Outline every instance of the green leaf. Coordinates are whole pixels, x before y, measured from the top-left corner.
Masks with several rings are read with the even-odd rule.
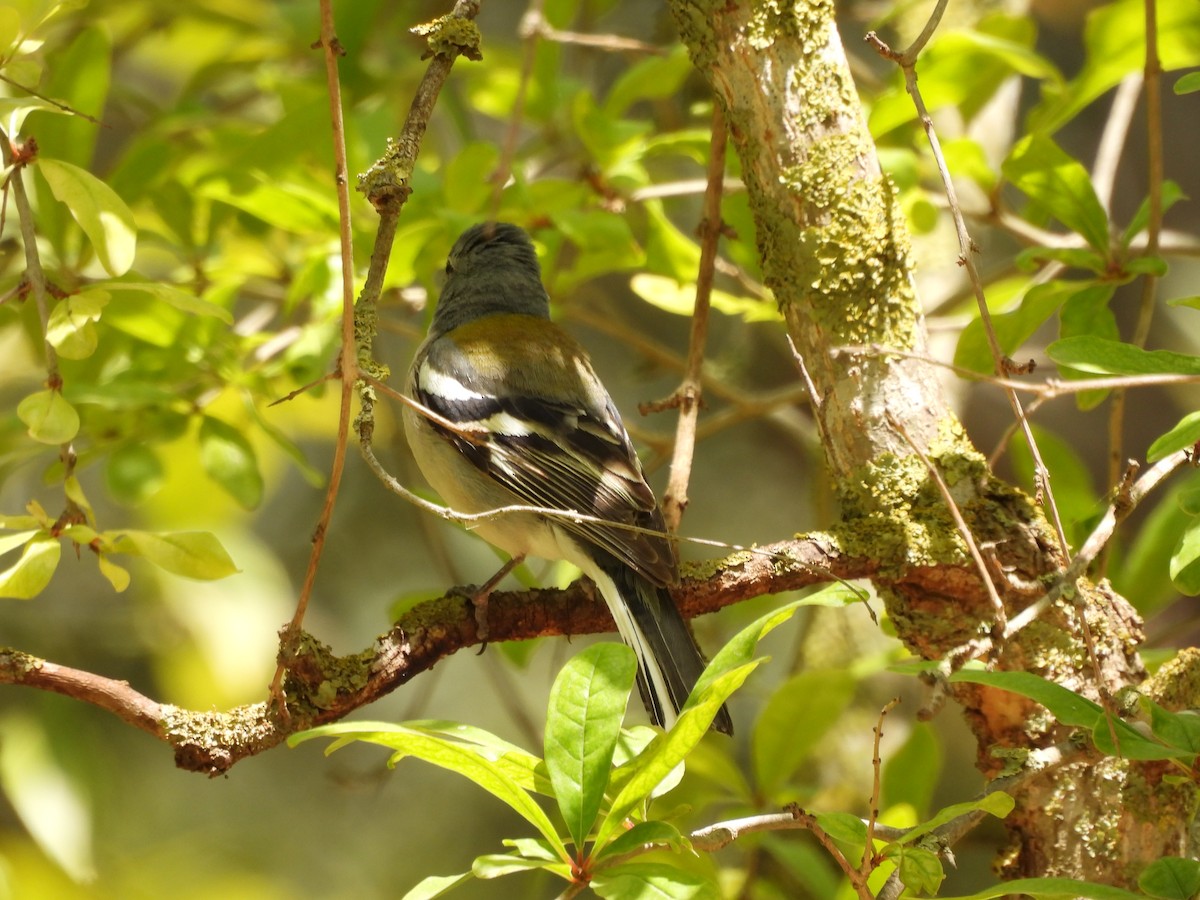
[[[1138,209],[1123,233],[1121,240],[1121,247],[1127,249],[1136,235],[1147,227],[1150,215],[1150,200],[1148,196],[1142,200]],[[1175,182],[1169,179],[1163,181],[1161,188],[1161,209],[1164,213],[1181,200],[1186,199],[1181,187]]]
[[[234,324],[232,314],[225,308],[166,283],[116,282],[106,282],[101,286],[109,293],[124,292],[152,297],[182,312],[216,318],[228,325]]]
[[[1079,74],[1062,90],[1046,90],[1044,102],[1030,114],[1030,127],[1044,133],[1052,133],[1078,115],[1081,111],[1128,75],[1142,70],[1145,64],[1145,5],[1143,0],[1119,0],[1096,7],[1088,16],[1084,32],[1086,62]],[[1164,71],[1194,66],[1200,39],[1200,6],[1194,3],[1161,3],[1157,18],[1158,53]]]
[[[1175,857],[1166,857],[1148,865],[1139,876],[1138,885],[1141,890],[1154,897],[1166,900],[1193,900],[1200,891],[1200,861]]]
[[[440,876],[429,876],[425,878],[403,896],[402,900],[432,900],[445,895],[454,888],[474,880],[473,872],[467,872],[458,875]]]
[[[264,484],[253,447],[242,433],[222,420],[207,415],[203,417],[199,433],[201,461],[205,472],[219,484],[245,509],[250,510],[258,506],[262,498]]]
[[[46,334],[46,340],[53,345],[61,356],[68,359],[85,359],[94,352],[98,343],[94,322],[100,318],[101,312],[109,299],[108,293],[102,290],[90,289],[65,298],[55,305],[49,316]]]
[[[112,562],[107,553],[98,553],[97,557],[98,565],[101,573],[110,583],[116,592],[121,593],[129,586],[131,579],[129,572],[122,567]]]
[[[1032,699],[1044,706],[1064,725],[1090,729],[1104,710],[1098,704],[1055,683],[1029,672],[1015,671],[988,671],[973,669],[962,669],[949,677],[950,683],[974,683],[1009,691]]]
[[[1001,349],[1006,355],[1011,355],[1072,296],[1079,290],[1079,282],[1052,281],[1031,287],[1027,291],[1017,290],[1013,295],[1018,304],[1016,308],[991,314],[993,329]],[[954,359],[956,365],[982,373],[992,373],[995,368],[987,335],[982,321],[976,317],[961,331]]]
[[[85,170],[64,161],[42,158],[37,167],[44,177],[56,199],[65,204],[90,241],[102,265],[114,277],[121,275],[132,266],[136,247],[136,226],[132,213],[118,195],[103,182]]]
[[[1189,596],[1200,594],[1200,519],[1196,519],[1187,527],[1169,562],[1169,573],[1172,581],[1181,592]]]
[[[78,414],[72,405],[64,399],[59,391],[47,389],[30,395],[21,400],[17,407],[17,415],[27,427],[30,437],[42,443],[57,445],[66,443],[73,439],[79,430],[80,422]]]
[[[1200,72],[1190,72],[1180,77],[1173,86],[1173,90],[1176,95],[1181,95],[1200,91]]]
[[[689,282],[679,283],[673,278],[645,273],[641,273],[633,276],[630,282],[631,289],[648,303],[662,310],[676,315],[691,316],[695,309],[696,284]],[[710,294],[710,308],[727,315],[737,316],[748,322],[781,321],[781,315],[776,304],[755,298],[737,296],[714,288]]]
[[[133,506],[146,501],[160,489],[166,477],[163,464],[157,453],[146,444],[141,442],[127,444],[116,449],[108,458],[105,469],[105,480],[109,491],[117,501]]]
[[[331,737],[336,739],[329,752],[353,742],[372,743],[393,750],[400,750],[405,747],[410,734],[419,733],[435,739],[458,743],[492,762],[512,781],[524,790],[551,796],[553,791],[541,760],[524,750],[482,729],[458,723],[440,720],[414,720],[402,724],[379,722],[358,722],[336,723],[306,732],[302,738],[289,739],[289,745],[293,746],[312,737]]]
[[[1028,135],[1017,143],[1002,167],[1003,174],[1020,190],[1070,229],[1080,234],[1094,250],[1102,254],[1108,254],[1110,241],[1107,215],[1095,192],[1087,169],[1059,148],[1050,138],[1039,135]]]
[[[1088,336],[1076,336],[1053,342],[1047,348],[1047,353],[1056,363],[1086,372],[1105,375],[1177,374],[1193,375],[1200,374],[1200,357],[1161,350],[1148,351],[1127,343]]]
[[[713,718],[722,704],[744,681],[762,660],[756,660],[729,670],[722,668],[719,675],[712,677],[716,657],[706,671],[671,729],[654,740],[639,757],[631,763],[630,773],[605,816],[595,840],[597,845],[602,846],[619,830],[632,811],[650,797],[661,782],[668,777],[707,733]]]
[[[1026,878],[1002,883],[969,896],[947,897],[938,900],[995,900],[1013,895],[1027,895],[1038,900],[1121,900],[1144,900],[1143,896],[1118,888],[1065,878]]]
[[[1000,819],[1005,818],[1014,809],[1015,801],[1011,796],[1002,791],[993,791],[976,800],[953,804],[939,810],[933,817],[905,833],[896,843],[910,844],[920,837],[933,831],[942,825],[964,815],[979,811],[990,814]]]
[[[589,647],[569,661],[556,678],[550,694],[544,741],[545,763],[560,811],[577,848],[583,847],[597,817],[607,786],[615,747],[637,671],[636,655],[624,644],[605,642]]]
[[[680,42],[666,56],[650,56],[627,67],[613,84],[604,100],[602,107],[605,114],[614,118],[621,118],[632,104],[640,100],[660,99],[674,95],[693,70],[686,47]]]
[[[936,895],[945,877],[944,869],[937,854],[924,848],[904,846],[896,853],[901,880],[907,889],[932,896]]]
[[[1192,710],[1185,710],[1178,712],[1169,711],[1148,698],[1143,696],[1140,700],[1141,705],[1149,711],[1152,732],[1160,739],[1169,745],[1193,755],[1200,754],[1200,714]]]
[[[678,867],[660,863],[625,863],[599,871],[593,878],[590,886],[597,896],[611,900],[719,900],[720,894],[717,885],[703,875]]]
[[[554,848],[563,862],[570,864],[570,856],[548,816],[526,790],[493,761],[474,747],[399,726],[387,727],[386,739],[395,750],[388,764],[393,767],[402,759],[410,756],[462,775],[507,805],[536,828]],[[374,736],[380,729],[370,723],[337,723],[345,727],[325,726],[302,732],[289,739],[289,745],[295,745],[309,739],[323,737],[338,737],[326,752],[332,752],[350,742],[363,739],[383,743]]]
[[[214,580],[226,577],[239,571],[217,538],[209,532],[167,532],[161,533],[133,530],[120,530],[106,533],[115,543],[115,551],[141,556],[170,573],[200,580]]]
[[[637,823],[620,834],[596,853],[594,858],[598,861],[611,857],[617,857],[654,846],[666,846],[677,850],[690,846],[689,842],[675,826],[667,822],[652,820]]]
[[[93,785],[78,768],[67,768],[60,757],[64,735],[54,735],[48,727],[53,718],[36,719],[15,709],[8,709],[0,722],[0,790],[38,847],[75,881],[85,883],[96,879],[93,849],[95,827],[91,805]],[[62,889],[47,886],[53,882],[41,881],[43,887],[33,889],[37,896],[61,896]],[[55,723],[61,731],[63,723]]]
[[[0,131],[12,140],[16,140],[20,134],[26,116],[35,111],[43,111],[58,114],[68,114],[67,111],[45,99],[30,96],[18,98],[0,98]],[[9,10],[3,7],[0,11],[0,17]],[[0,39],[0,48],[4,42]]]
[[[1200,438],[1200,410],[1186,415],[1166,433],[1160,436],[1153,441],[1147,451],[1146,457],[1148,462],[1154,462],[1180,450],[1193,446]]]
[[[819,741],[839,719],[853,697],[858,680],[845,670],[805,670],[793,676],[773,694],[755,724],[752,743],[752,754],[755,776],[760,789],[770,795],[788,781],[797,769],[809,756]]]
[[[839,812],[816,813],[817,821],[821,828],[833,839],[861,847],[865,844],[867,833],[867,826],[859,817],[849,813]]]
[[[6,554],[19,547],[23,547],[37,534],[42,533],[43,529],[36,527],[35,528],[18,532],[0,537],[0,555]]]
[[[1167,305],[1171,307],[1184,307],[1196,309],[1200,309],[1200,295],[1195,295],[1176,298],[1167,301]]]
[[[493,879],[516,873],[542,869],[564,871],[564,865],[561,861],[552,862],[539,858],[530,858],[515,854],[487,854],[476,858],[472,865],[472,874],[477,878],[483,880]]]
[[[1059,685],[1031,673],[1018,671],[992,672],[974,669],[962,669],[949,678],[952,683],[977,683],[1010,691],[1032,699],[1044,706],[1064,725],[1088,729],[1097,748],[1104,753],[1129,759],[1149,760],[1178,758],[1187,754],[1173,748],[1166,747],[1148,738],[1120,719],[1109,720],[1099,705]],[[1112,734],[1115,730],[1120,747],[1113,745]]]
[[[61,553],[61,545],[58,539],[47,535],[29,539],[19,560],[7,569],[0,573],[0,597],[19,599],[30,599],[39,594],[47,586],[57,567]]]

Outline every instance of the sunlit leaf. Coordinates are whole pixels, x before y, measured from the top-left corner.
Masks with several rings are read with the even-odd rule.
[[[607,900],[634,900],[638,898],[652,900],[717,900],[721,895],[717,885],[701,874],[676,866],[659,863],[631,863],[606,868],[596,874],[590,885],[596,895]]]
[[[46,340],[56,348],[60,356],[70,359],[83,359],[91,355],[97,347],[97,334],[93,323],[99,319],[102,311],[109,299],[108,292],[101,290],[91,289],[63,298],[51,311],[47,327]]]
[[[1002,883],[970,895],[941,898],[938,900],[994,900],[1017,895],[1028,896],[1037,900],[1144,900],[1144,896],[1119,888],[1066,878],[1025,878]]]
[[[550,694],[544,740],[545,762],[559,808],[576,847],[582,847],[596,819],[606,790],[615,747],[637,670],[637,660],[632,650],[622,644],[603,642],[591,646],[568,661],[556,678]]]
[[[1167,432],[1155,439],[1147,450],[1146,457],[1148,462],[1155,462],[1178,451],[1195,445],[1200,439],[1200,411],[1189,413],[1182,417],[1179,422]]]
[[[1132,344],[1089,336],[1077,336],[1056,341],[1049,345],[1046,352],[1056,363],[1094,374],[1115,375],[1172,374],[1200,375],[1200,357],[1163,350],[1145,350]]]
[[[209,532],[167,532],[161,533],[133,530],[121,530],[108,533],[115,543],[117,551],[139,555],[165,570],[174,574],[201,580],[213,580],[226,577],[239,571],[217,538]]]
[[[1169,562],[1169,571],[1172,581],[1182,593],[1191,596],[1200,595],[1200,519],[1196,519],[1185,531]]]
[[[1200,861],[1175,857],[1167,857],[1153,862],[1142,871],[1138,878],[1138,887],[1149,895],[1164,900],[1193,900],[1200,892]]]
[[[64,767],[53,752],[49,736],[40,723],[17,713],[10,713],[0,720],[0,786],[6,799],[41,850],[78,881],[85,882],[94,877],[92,814],[84,780]]]
[[[121,198],[106,184],[87,171],[64,161],[42,158],[37,167],[49,185],[54,196],[65,205],[88,237],[104,268],[114,277],[123,274],[132,266],[136,245],[137,229],[132,213]]]
[[[30,395],[22,399],[17,407],[17,415],[27,427],[30,437],[42,443],[57,445],[65,443],[73,439],[78,432],[80,424],[79,415],[72,405],[64,399],[59,391],[47,389]]]
[[[61,545],[59,539],[48,536],[34,537],[28,541],[20,558],[5,570],[0,572],[0,597],[19,599],[30,599],[41,593],[49,583],[57,567],[61,553]]]
[[[1094,190],[1089,173],[1083,165],[1067,154],[1047,136],[1028,135],[1017,143],[1002,167],[1005,176],[1041,208],[1046,210],[1070,229],[1080,234],[1092,248],[1105,254],[1109,247],[1108,217]]]

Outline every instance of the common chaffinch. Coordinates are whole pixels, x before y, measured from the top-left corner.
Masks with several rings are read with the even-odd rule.
[[[679,579],[674,545],[666,536],[662,515],[618,412],[581,346],[549,318],[549,301],[534,248],[526,232],[512,224],[486,222],[468,229],[456,242],[446,264],[446,279],[426,338],[417,351],[406,381],[410,397],[455,426],[453,430],[406,406],[404,425],[414,457],[429,483],[454,510],[471,514],[519,504],[582,513],[614,525],[523,512],[504,514],[474,527],[474,532],[516,559],[529,555],[572,563],[593,581],[606,602],[625,642],[636,651],[639,689],[653,723],[670,728],[705,666],[693,636],[666,588]],[[711,727],[732,734],[728,710],[722,706]],[[658,533],[631,531],[618,525],[632,525]]]

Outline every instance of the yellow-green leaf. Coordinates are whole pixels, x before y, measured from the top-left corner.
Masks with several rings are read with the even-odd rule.
[[[124,202],[110,187],[90,173],[63,160],[39,159],[38,167],[56,199],[65,204],[89,239],[102,265],[114,277],[124,274],[132,266],[136,247],[136,227],[132,213]]]
[[[129,586],[131,579],[130,574],[127,570],[111,561],[107,554],[101,553],[97,557],[100,572],[111,584],[116,592],[122,592]]]
[[[12,566],[0,573],[0,597],[20,599],[29,599],[40,593],[48,584],[57,566],[62,551],[58,539],[45,535],[31,539],[26,546],[20,559]]]
[[[117,551],[140,555],[167,571],[182,576],[203,580],[214,580],[226,577],[239,571],[218,539],[210,532],[188,532],[160,533],[131,530],[110,533],[117,542]]]
[[[88,290],[66,298],[59,302],[50,313],[45,339],[56,348],[60,356],[70,359],[84,359],[95,351],[98,341],[93,323],[99,319],[102,310],[109,300],[109,294],[102,290]]]
[[[35,440],[43,443],[55,445],[66,443],[75,437],[79,429],[80,421],[76,410],[62,396],[58,391],[48,389],[27,396],[18,404],[17,411],[18,416],[27,427],[29,435]]]

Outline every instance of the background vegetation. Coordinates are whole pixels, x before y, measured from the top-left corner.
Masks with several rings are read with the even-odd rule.
[[[0,10],[6,166],[24,151],[29,220],[10,181],[0,263],[0,567],[0,644],[128,683],[148,697],[197,711],[263,701],[306,568],[337,434],[339,384],[323,380],[338,356],[342,296],[328,103],[316,2],[15,2]],[[1123,338],[1181,355],[1106,369],[1086,359],[1064,374],[1173,375],[1169,386],[1137,386],[1117,419],[1108,392],[1033,396],[1033,424],[1070,543],[1077,549],[1097,522],[1128,457],[1164,456],[1195,441],[1196,314],[1195,277],[1196,113],[1186,69],[1200,64],[1200,10],[1188,0],[1159,2],[1162,112],[1145,127],[1143,4],[956,5],[919,60],[920,85],[954,172],[1004,351],[1053,371],[1044,346],[1059,337]],[[674,412],[637,416],[638,403],[665,398],[680,382],[689,339],[714,102],[664,7],[616,0],[486,1],[478,16],[484,60],[457,62],[430,121],[383,284],[375,358],[402,372],[422,332],[449,245],[468,224],[495,217],[528,226],[538,243],[557,317],[589,346],[661,489],[674,438]],[[5,686],[0,706],[0,897],[391,897],[527,833],[520,819],[455,776],[411,760],[388,772],[379,749],[352,747],[326,760],[313,744],[261,753],[213,781],[176,768],[163,745],[90,705],[42,691]],[[915,715],[927,698],[877,598],[874,618],[842,594],[801,610],[759,647],[771,655],[732,700],[738,739],[707,738],[689,758],[687,779],[667,800],[684,830],[797,802],[809,810],[866,814],[873,790],[872,731],[890,697],[903,698],[884,726],[882,821],[902,828],[980,792],[976,742],[953,705],[926,724]],[[730,152],[696,456],[682,534],[745,547],[831,526],[839,497],[755,243],[753,211]],[[936,170],[899,69],[857,38],[872,28],[899,47],[925,23],[925,5],[840,4],[840,25],[869,123],[908,224],[933,356],[972,441],[1006,478],[1034,493],[1031,463],[998,387],[963,376],[993,370]],[[357,653],[419,602],[492,574],[498,559],[484,544],[396,499],[351,452],[304,628],[339,653]],[[537,752],[552,678],[589,639],[555,637],[456,654],[364,711],[381,722],[424,717],[468,722]],[[361,0],[335,8],[349,175],[366,171],[400,129],[427,62],[411,26],[447,12],[444,4]],[[1196,644],[1195,475],[1177,473],[1133,512],[1100,565],[1146,621],[1145,659],[1153,666]],[[753,836],[695,865],[745,897],[854,896],[829,858],[807,834]],[[981,890],[1005,835],[993,821],[958,843],[943,895]],[[762,595],[695,622],[710,650],[790,597]],[[393,408],[380,403],[373,446],[390,472],[419,487]],[[355,278],[365,273],[379,217],[358,193],[352,194]],[[512,886],[466,885],[460,896],[555,896],[562,883],[539,872]],[[33,225],[49,291],[42,318],[29,279],[27,220]],[[522,585],[568,586],[576,573],[537,562],[517,573]],[[1052,135],[1061,158],[1013,154],[1027,134]],[[1150,184],[1159,183],[1166,220],[1148,248]],[[16,87],[23,84],[88,116],[66,114]],[[719,558],[723,549],[687,546],[690,559]]]

